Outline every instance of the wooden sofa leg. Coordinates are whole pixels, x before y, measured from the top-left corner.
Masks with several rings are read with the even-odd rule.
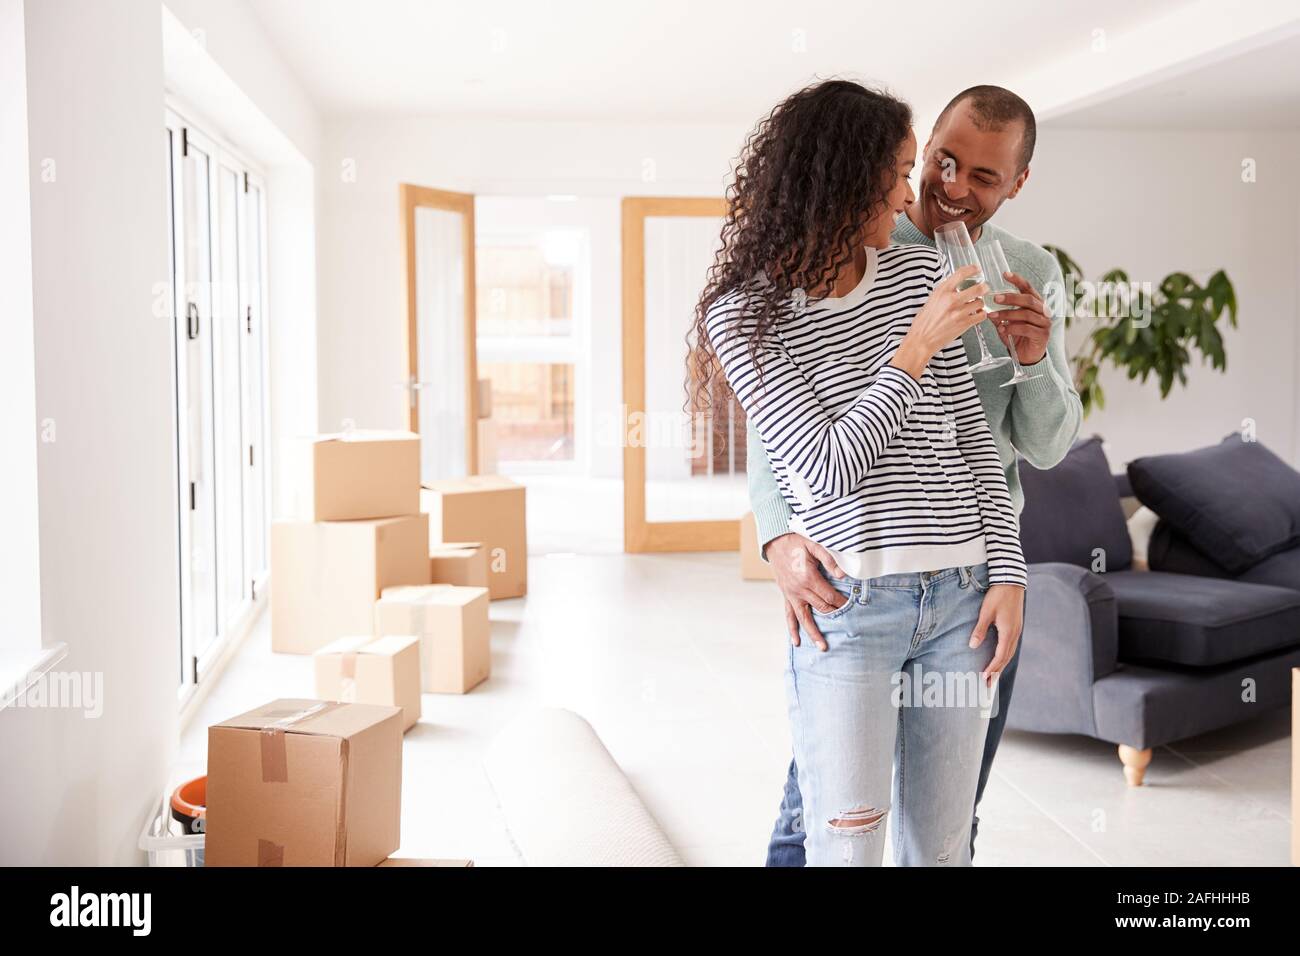
[[[1152,748],[1140,749],[1121,744],[1118,748],[1119,757],[1123,764],[1125,778],[1129,785],[1135,787],[1142,786],[1145,773],[1152,757]]]

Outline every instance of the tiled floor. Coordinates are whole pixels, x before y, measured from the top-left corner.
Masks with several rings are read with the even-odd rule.
[[[761,865],[790,752],[781,679],[784,645],[777,594],[771,584],[739,581],[735,554],[675,555],[572,554],[531,558],[528,598],[493,603],[493,678],[465,697],[425,695],[423,722],[405,736],[402,855],[469,857],[484,865],[519,862],[480,761],[488,741],[511,719],[539,703],[572,708],[590,721],[687,862],[698,865]],[[1289,845],[1290,714],[1282,710],[1245,725],[1157,749],[1142,789],[1127,788],[1113,746],[1085,738],[1007,733],[982,807],[976,865],[1286,865]],[[264,616],[184,734],[180,772],[203,767],[207,725],[278,696],[311,696],[310,659],[269,653],[269,622]]]

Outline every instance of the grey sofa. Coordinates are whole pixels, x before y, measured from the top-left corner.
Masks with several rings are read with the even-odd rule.
[[[1243,721],[1289,704],[1292,668],[1300,665],[1300,498],[1300,475],[1260,447],[1240,449],[1241,439],[1231,435],[1221,446],[1187,454],[1135,460],[1126,476],[1111,476],[1098,438],[1080,441],[1059,466],[1042,472],[1021,463],[1026,503],[1021,522],[1022,541],[1030,567],[1023,643],[1008,727],[1035,732],[1083,734],[1116,744],[1129,785],[1140,786],[1154,747]],[[1134,570],[1121,497],[1131,490],[1161,517],[1147,552],[1151,570]]]

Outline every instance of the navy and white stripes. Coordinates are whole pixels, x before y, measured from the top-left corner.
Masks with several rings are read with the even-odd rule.
[[[960,340],[954,340],[932,359],[919,381],[889,363],[907,329],[943,273],[938,252],[923,246],[893,246],[882,250],[868,249],[868,270],[859,286],[843,297],[809,300],[801,310],[787,309],[777,321],[762,354],[762,386],[747,344],[756,319],[745,307],[749,290],[738,290],[719,299],[710,309],[706,327],[729,383],[761,437],[779,486],[795,514],[791,527],[836,553],[848,574],[861,578],[989,562],[989,582],[1025,585],[1026,575],[1015,514],[999,458]]]

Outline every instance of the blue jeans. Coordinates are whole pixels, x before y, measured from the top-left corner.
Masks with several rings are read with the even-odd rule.
[[[806,638],[790,652],[787,685],[795,753],[768,853],[768,866],[794,866],[809,865],[879,865],[883,855],[884,825],[893,826],[896,861],[901,865],[968,865],[973,853],[974,807],[984,786],[1002,728],[1015,658],[1003,674],[994,699],[977,676],[994,655],[993,635],[977,649],[967,647],[987,586],[986,565],[917,574],[892,575],[867,581],[828,579],[849,601],[828,615],[814,614],[830,649],[822,653]],[[822,821],[810,834],[804,830],[805,809],[808,819]]]

